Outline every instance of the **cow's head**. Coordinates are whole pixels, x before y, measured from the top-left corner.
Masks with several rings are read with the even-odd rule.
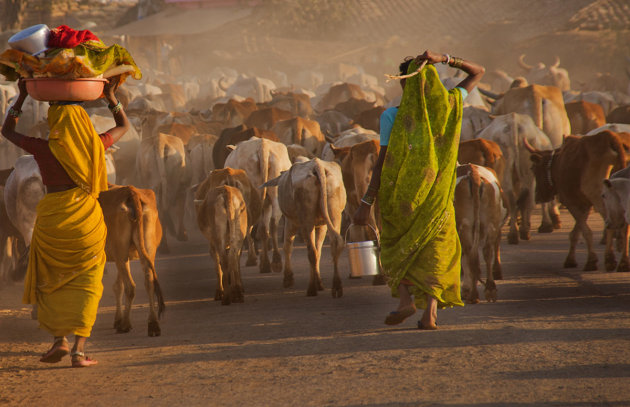
[[[538,150],[534,148],[527,142],[526,138],[523,138],[523,144],[530,153],[530,159],[533,163],[531,168],[536,180],[535,199],[536,203],[543,203],[552,201],[557,193],[557,190],[553,180],[552,171],[553,162],[556,151],[554,150]]]

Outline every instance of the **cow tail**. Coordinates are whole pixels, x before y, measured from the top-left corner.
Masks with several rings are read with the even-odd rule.
[[[143,211],[142,202],[138,193],[134,187],[129,186],[128,189],[135,214],[135,219],[131,219],[136,226],[138,240],[137,249],[138,253],[143,264],[149,268],[152,276],[155,296],[158,303],[158,318],[160,318],[165,309],[165,303],[155,268],[154,263],[151,259],[146,249],[145,243]]]
[[[612,133],[611,145],[617,154],[617,162],[613,168],[617,171],[626,167],[626,155],[620,138]]]
[[[540,96],[535,94],[534,99],[534,121],[536,125],[539,129],[543,130],[543,123],[544,125],[543,118],[544,120],[543,113],[543,109],[544,99]]]
[[[315,159],[316,167],[315,165],[316,174],[320,183],[320,209],[329,230],[338,242],[344,242],[339,232],[335,230],[329,215],[327,196],[327,180],[325,170],[322,166],[318,159]]]
[[[266,139],[261,139],[261,145],[259,161],[261,166],[262,182],[263,186],[269,179],[269,147]],[[261,203],[264,209],[267,192],[267,187],[263,187],[261,198]]]
[[[483,191],[483,187],[481,182],[481,178],[478,171],[471,165],[468,173],[473,207],[473,226],[472,230],[473,246],[473,250],[478,254],[480,229],[480,205],[481,195]]]

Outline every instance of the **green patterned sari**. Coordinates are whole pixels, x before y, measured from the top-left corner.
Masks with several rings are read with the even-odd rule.
[[[393,126],[382,172],[379,194],[382,222],[381,249],[381,261],[394,297],[398,297],[398,287],[403,279],[413,284],[410,289],[418,308],[426,308],[426,294],[438,299],[438,307],[463,306],[460,293],[461,248],[456,228],[453,202],[456,179],[455,171],[462,118],[462,97],[460,91],[456,89],[449,91],[443,86],[434,66],[428,64],[419,74],[407,79],[400,107]],[[414,72],[419,65],[412,61],[408,72]]]

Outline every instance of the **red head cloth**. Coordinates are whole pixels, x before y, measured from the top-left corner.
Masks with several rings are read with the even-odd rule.
[[[48,48],[73,48],[82,43],[89,41],[96,41],[100,42],[99,38],[90,31],[88,30],[83,30],[77,31],[65,25],[62,25],[51,30],[51,33],[47,44]]]

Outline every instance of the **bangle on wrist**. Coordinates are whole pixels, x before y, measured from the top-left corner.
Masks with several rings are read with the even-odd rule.
[[[112,106],[108,104],[108,107],[110,111],[114,114],[116,114],[122,110],[122,105],[120,101],[118,101],[116,105]]]
[[[366,194],[361,198],[361,202],[367,204],[365,205],[371,206],[373,205],[375,201],[375,197],[371,196],[369,196]]]
[[[451,60],[451,56],[448,54],[444,54],[442,55],[446,57],[446,61],[442,61],[441,63],[445,65],[448,65]]]
[[[8,111],[8,114],[9,116],[17,118],[21,116],[22,112],[20,109],[15,109],[14,107],[10,107]]]

